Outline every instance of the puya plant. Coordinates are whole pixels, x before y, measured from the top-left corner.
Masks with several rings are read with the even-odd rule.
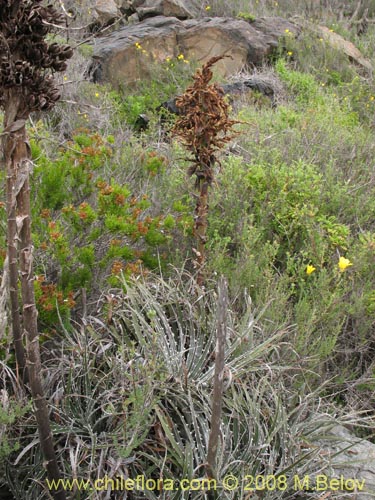
[[[180,137],[189,152],[193,155],[192,159],[193,163],[187,172],[190,176],[195,175],[196,179],[195,186],[198,192],[194,220],[194,232],[196,239],[196,248],[192,248],[195,255],[194,263],[197,270],[197,283],[202,286],[204,282],[204,270],[206,259],[206,252],[209,200],[209,188],[214,182],[214,166],[217,161],[218,152],[233,138],[232,126],[237,122],[229,118],[229,106],[224,97],[224,90],[216,83],[210,84],[213,74],[211,69],[214,64],[226,56],[217,56],[210,59],[193,77],[194,81],[175,102],[180,111],[180,116],[172,130],[173,134]]]
[[[38,427],[41,448],[44,456],[47,472],[50,479],[59,480],[59,470],[53,444],[46,400],[43,394],[37,322],[37,312],[34,293],[33,248],[31,232],[30,186],[29,181],[32,165],[29,143],[25,126],[31,112],[36,111],[47,111],[53,108],[60,96],[60,92],[56,87],[53,75],[66,69],[67,65],[66,61],[74,54],[71,46],[47,43],[46,37],[64,23],[65,19],[52,5],[44,6],[40,0],[1,0],[0,6],[0,107],[4,112],[4,126],[2,134],[2,150],[6,176],[7,236],[7,251],[12,329],[18,369],[24,377],[28,379],[35,406],[35,415]],[[54,495],[57,500],[65,499],[65,492],[61,490]],[[25,339],[27,347],[27,371],[24,345]],[[20,277],[21,301],[19,299],[19,275]]]

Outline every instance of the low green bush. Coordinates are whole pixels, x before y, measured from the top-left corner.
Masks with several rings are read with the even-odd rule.
[[[67,328],[71,309],[75,307],[77,293],[83,286],[92,292],[113,282],[119,273],[126,275],[145,273],[163,266],[168,260],[167,250],[172,243],[172,235],[180,231],[181,219],[178,210],[156,213],[145,189],[138,194],[134,193],[134,187],[126,183],[116,181],[106,173],[107,166],[113,159],[112,138],[104,137],[87,129],[78,129],[72,139],[51,156],[44,153],[37,140],[31,141],[33,159],[35,163],[33,189],[33,235],[36,252],[35,269],[36,274],[35,287],[40,324],[43,331],[55,330],[61,319]],[[165,171],[167,164],[166,158],[151,149],[143,153],[140,162],[141,172],[138,179],[147,183]],[[5,252],[5,240],[3,236],[2,247],[4,260]],[[5,209],[1,213],[5,224]]]

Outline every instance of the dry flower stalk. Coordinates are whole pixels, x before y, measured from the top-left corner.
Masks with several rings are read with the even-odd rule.
[[[235,133],[232,129],[237,122],[229,118],[229,103],[225,100],[223,89],[216,83],[210,84],[213,75],[212,66],[217,62],[227,56],[217,56],[212,58],[193,76],[194,82],[177,100],[176,104],[181,110],[181,114],[172,130],[175,135],[179,136],[189,152],[193,154],[192,163],[187,173],[196,177],[195,186],[199,193],[195,209],[194,226],[194,233],[197,241],[196,246],[193,250],[195,257],[194,263],[197,270],[197,283],[201,286],[204,282],[204,270],[206,259],[207,227],[209,188],[214,180],[214,168],[218,154],[233,137]]]

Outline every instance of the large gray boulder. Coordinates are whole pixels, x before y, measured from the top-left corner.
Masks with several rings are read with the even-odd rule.
[[[182,53],[187,60],[193,60],[203,64],[214,56],[225,54],[229,55],[214,67],[221,76],[226,77],[240,71],[245,67],[261,65],[278,47],[280,37],[284,35],[286,30],[293,33],[298,33],[299,29],[294,23],[281,18],[261,19],[255,23],[249,23],[243,20],[227,18],[210,18],[181,20],[171,17],[157,16],[149,18],[138,24],[125,26],[107,36],[97,40],[93,57],[96,69],[93,75],[95,81],[109,81],[115,86],[130,86],[149,75],[152,68],[152,63],[160,63],[169,58],[175,58]]]
[[[184,0],[146,0],[135,10],[141,20],[150,17],[160,15],[168,17],[175,17],[179,19],[190,19],[198,16],[200,11],[199,3],[191,0],[188,1]]]
[[[138,18],[142,20],[146,18],[161,15],[168,17],[176,17],[180,19],[185,19],[197,17],[201,12],[203,8],[202,3],[197,0],[116,0],[118,5],[122,12],[129,16],[136,13]]]
[[[105,24],[115,19],[120,16],[120,12],[115,1],[113,0],[96,0],[94,7],[97,19],[101,24]]]

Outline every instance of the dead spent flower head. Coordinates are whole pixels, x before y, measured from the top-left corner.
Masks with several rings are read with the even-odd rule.
[[[217,161],[216,154],[225,144],[231,140],[236,133],[232,131],[232,126],[240,122],[229,119],[229,105],[224,98],[224,92],[218,83],[210,84],[213,74],[211,69],[214,64],[227,56],[217,56],[210,59],[193,77],[194,83],[185,90],[184,94],[177,99],[176,104],[182,111],[181,115],[172,130],[173,134],[180,137],[187,148],[193,155],[193,164],[189,170],[189,175],[197,175],[197,184],[202,177],[211,185],[213,179],[212,165]]]
[[[196,248],[192,248],[195,258],[193,264],[197,271],[197,285],[203,285],[205,280],[204,271],[206,259],[206,252],[209,200],[209,186],[214,182],[214,166],[217,161],[217,153],[232,139],[235,134],[232,130],[233,125],[238,122],[229,119],[229,106],[224,97],[224,91],[217,83],[210,84],[213,74],[211,69],[214,64],[227,56],[218,56],[210,59],[193,77],[194,81],[192,85],[187,88],[182,96],[176,100],[176,104],[181,110],[181,115],[172,130],[175,136],[179,136],[189,152],[193,155],[192,164],[188,171],[189,175],[196,175],[195,187],[199,192],[196,203],[194,218],[194,234],[196,238]]]
[[[73,56],[73,49],[68,45],[54,43],[48,44],[45,40],[46,35],[54,31],[65,22],[65,16],[61,14],[51,5],[43,5],[41,0],[0,0],[0,106],[5,107],[9,91],[15,89],[20,100],[20,109],[26,117],[29,112],[39,110],[43,111],[51,109],[60,97],[60,91],[54,86],[53,73],[64,71],[67,66],[66,61]]]

